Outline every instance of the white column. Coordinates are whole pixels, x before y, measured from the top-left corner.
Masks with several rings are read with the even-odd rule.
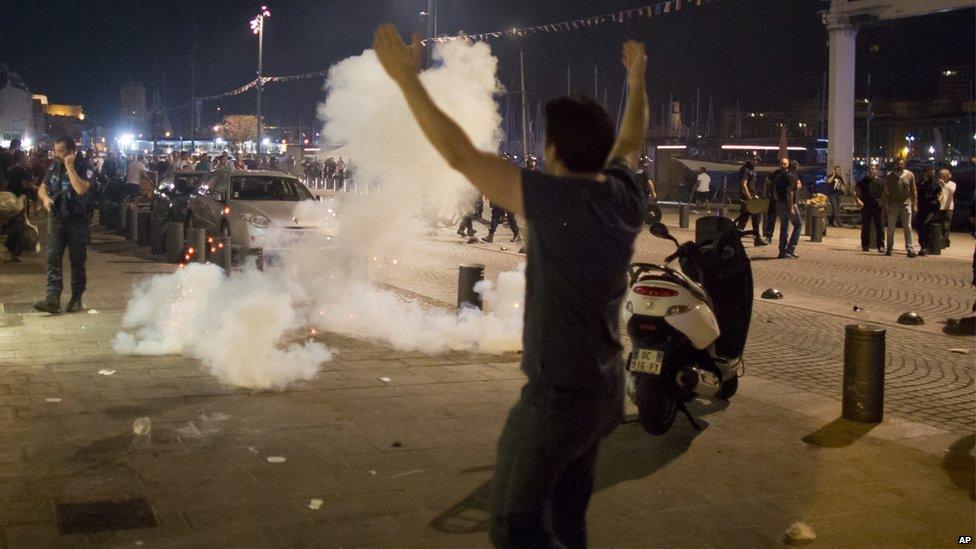
[[[828,159],[827,174],[836,165],[840,165],[846,181],[850,181],[853,161],[854,141],[856,44],[857,30],[845,21],[831,21],[826,24],[829,38],[829,75],[828,82],[829,88],[828,111]]]

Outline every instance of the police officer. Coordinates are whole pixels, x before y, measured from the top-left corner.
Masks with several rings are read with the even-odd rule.
[[[756,162],[750,157],[745,163],[738,173],[738,180],[740,185],[738,202],[743,212],[747,211],[747,201],[760,197],[756,184],[757,175],[755,169]],[[762,239],[760,228],[761,217],[761,213],[749,214],[754,232],[754,246],[764,246],[768,243]]]
[[[71,297],[66,312],[76,312],[82,309],[82,295],[86,287],[86,247],[89,236],[89,227],[92,205],[89,193],[93,172],[82,156],[78,155],[74,140],[68,137],[62,137],[55,142],[54,149],[55,160],[48,169],[39,188],[39,196],[43,209],[49,212],[48,230],[49,234],[47,266],[47,298],[33,305],[36,310],[53,314],[61,313],[60,299],[63,287],[63,275],[62,266],[64,251],[67,247],[71,266]]]

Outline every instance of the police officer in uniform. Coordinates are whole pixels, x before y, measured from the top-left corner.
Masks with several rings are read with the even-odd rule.
[[[62,266],[64,251],[67,247],[71,268],[71,296],[66,312],[76,312],[82,309],[82,295],[86,287],[86,247],[89,237],[89,227],[92,205],[89,193],[94,174],[82,156],[78,155],[74,139],[63,137],[55,141],[54,150],[55,160],[48,169],[39,188],[39,196],[43,210],[49,212],[48,232],[49,236],[47,266],[47,298],[33,305],[36,310],[53,314],[61,313],[60,299],[63,287],[63,273]]]
[[[747,207],[747,201],[756,198],[761,198],[756,186],[757,175],[755,169],[755,161],[749,158],[740,170],[738,174],[738,180],[740,184],[738,204],[744,212]],[[750,214],[750,216],[753,230],[755,234],[754,239],[754,246],[764,246],[768,243],[762,239],[760,225],[762,217],[760,213]]]

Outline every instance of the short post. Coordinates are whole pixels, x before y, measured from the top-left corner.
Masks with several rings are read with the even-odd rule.
[[[458,291],[458,296],[457,305],[459,310],[465,307],[475,307],[479,309],[483,309],[483,302],[480,294],[475,291],[475,286],[477,282],[484,280],[484,272],[485,266],[482,264],[463,264],[459,266]]]
[[[813,220],[818,214],[817,210],[817,206],[813,204],[807,204],[805,209],[804,230],[804,234],[807,236],[813,236],[812,226]]]
[[[717,208],[716,212],[716,216],[719,217],[726,217],[726,208],[725,206],[721,206]]]
[[[679,228],[689,228],[690,223],[689,219],[690,215],[690,208],[688,204],[679,204]]]
[[[928,229],[927,253],[930,255],[941,255],[941,253],[943,242],[943,227],[938,221],[934,221],[929,224]]]
[[[230,274],[232,266],[232,241],[230,237],[218,237],[215,242],[215,245],[217,249],[216,256],[217,263],[222,267],[226,274]]]
[[[127,232],[128,210],[129,206],[126,202],[119,205],[117,219],[116,230],[116,234],[123,237],[127,236]]]
[[[842,417],[847,420],[868,423],[881,423],[883,416],[884,390],[885,346],[886,329],[873,325],[852,324],[845,326]]]
[[[822,238],[825,231],[824,222],[824,218],[818,215],[814,215],[810,220],[810,242],[822,242]]]
[[[182,223],[176,222],[168,222],[165,229],[166,235],[166,245],[165,247],[166,261],[170,263],[180,263],[182,259],[181,255],[184,247],[184,228]]]
[[[126,239],[134,244],[138,243],[139,234],[138,213],[138,206],[133,204],[129,206],[126,212],[127,217],[126,224],[127,231],[126,234]]]
[[[190,228],[187,233],[187,243],[192,250],[190,261],[202,264],[206,262],[206,258],[207,254],[206,249],[206,233],[205,229],[199,228]]]
[[[140,208],[136,208],[135,213],[136,224],[137,229],[135,242],[139,245],[144,246],[148,246],[152,244],[151,224],[151,214],[148,209]]]

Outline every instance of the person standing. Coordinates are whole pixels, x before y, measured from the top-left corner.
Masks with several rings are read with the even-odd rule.
[[[6,236],[4,244],[10,254],[10,261],[19,263],[21,255],[29,248],[24,245],[25,239],[21,236],[29,229],[28,214],[30,207],[30,200],[35,191],[32,181],[28,156],[23,150],[18,149],[13,152],[13,165],[6,171],[6,181],[0,181],[0,191],[10,192],[16,197],[26,196],[24,209],[3,223],[0,223],[0,235]]]
[[[893,252],[895,231],[900,221],[902,225],[908,258],[917,258],[914,248],[914,234],[912,228],[912,215],[917,209],[917,192],[914,175],[911,171],[906,169],[904,159],[899,159],[894,170],[888,173],[885,177],[882,202],[886,213],[887,230],[886,235],[886,256],[891,256]]]
[[[919,255],[923,256],[927,255],[930,248],[934,247],[932,240],[932,226],[939,222],[942,189],[941,182],[937,175],[934,167],[930,167],[925,170],[922,181],[917,190],[918,199],[917,213],[915,221],[919,239]],[[939,241],[938,245],[940,250],[943,242]]]
[[[708,201],[711,196],[711,178],[704,166],[700,166],[699,173],[696,177],[696,185],[692,203],[703,203]]]
[[[884,232],[883,226],[881,201],[883,193],[883,183],[878,177],[878,166],[873,164],[869,166],[867,175],[856,184],[856,201],[861,210],[861,243],[862,251],[869,251],[871,244],[871,229],[874,228],[878,252],[883,252]]]
[[[757,176],[755,170],[755,164],[753,159],[748,159],[738,173],[738,179],[740,183],[740,197],[739,202],[741,213],[746,211],[748,201],[759,197],[756,182]],[[761,213],[749,214],[754,234],[754,245],[757,247],[764,246],[768,243],[763,240],[760,226],[761,220]]]
[[[63,270],[62,265],[65,248],[67,248],[71,267],[71,297],[67,307],[67,313],[77,312],[82,309],[82,296],[86,288],[86,247],[89,235],[89,225],[93,206],[89,194],[93,173],[85,160],[78,154],[74,140],[66,136],[55,141],[54,149],[55,159],[46,173],[39,191],[42,208],[49,213],[48,228],[49,239],[48,243],[46,299],[35,303],[34,308],[39,311],[54,314],[61,313],[60,300],[63,288]]]
[[[779,160],[779,168],[766,178],[763,187],[763,198],[769,200],[763,226],[763,237],[768,242],[772,242],[775,231],[777,216],[776,210],[775,187],[775,183],[780,176],[788,171],[790,163],[788,157],[784,157]]]
[[[795,161],[788,163],[788,169],[778,175],[773,184],[773,192],[776,203],[777,217],[780,225],[779,240],[779,259],[797,259],[796,251],[802,226],[802,221],[797,203],[797,191],[800,184],[798,176],[799,164]]]
[[[418,38],[408,48],[392,25],[379,28],[373,47],[382,65],[398,86],[424,134],[443,158],[492,200],[519,215],[524,213],[533,230],[529,235],[522,365],[528,379],[499,439],[489,522],[490,539],[498,547],[586,547],[587,539],[585,515],[594,484],[597,455],[601,441],[621,421],[623,398],[623,364],[619,334],[620,309],[627,290],[627,271],[636,238],[643,226],[647,190],[634,170],[644,144],[649,115],[644,79],[647,60],[642,44],[627,41],[622,50],[629,92],[619,134],[614,141],[613,119],[596,101],[581,97],[560,97],[545,106],[545,138],[546,172],[519,169],[495,154],[478,150],[461,127],[436,106],[418,77],[421,50]]]
[[[826,178],[828,200],[830,205],[829,225],[833,227],[840,227],[841,203],[843,197],[846,193],[847,186],[844,180],[840,166],[834,166],[832,173]]]
[[[210,157],[205,153],[198,156],[198,161],[194,167],[195,171],[200,171],[207,172],[211,171],[211,164]]]
[[[950,170],[942,168],[939,172],[940,184],[942,188],[942,193],[940,201],[940,220],[942,224],[943,243],[942,247],[947,248],[950,244],[950,235],[951,223],[954,210],[954,197],[957,185],[952,179],[952,174]]]
[[[139,154],[134,160],[130,162],[127,168],[127,172],[124,196],[126,198],[134,198],[140,194],[140,187],[144,180],[148,180],[148,168],[145,163],[145,155]]]

